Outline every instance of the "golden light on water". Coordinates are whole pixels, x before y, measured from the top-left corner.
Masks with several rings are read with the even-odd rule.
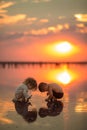
[[[61,68],[57,70],[53,70],[48,73],[50,74],[45,75],[48,77],[45,77],[49,80],[52,80],[53,82],[57,82],[61,83],[65,85],[67,85],[72,82],[72,81],[76,79],[76,74],[70,70],[65,66],[62,66]]]
[[[87,100],[86,102],[87,98],[87,92],[85,91],[86,92],[81,92],[78,96],[78,100],[76,101],[79,103],[77,103],[75,108],[75,112],[79,112],[79,113],[83,112],[87,112]]]
[[[75,111],[76,112],[87,112],[87,103],[80,103],[76,106]]]
[[[4,117],[1,117],[0,119],[0,123],[1,122],[5,124],[13,124],[13,121]]]
[[[10,117],[6,116],[8,112],[8,108],[9,108],[13,110],[14,110],[13,105],[11,102],[0,100],[1,111],[0,112],[0,122],[3,124],[13,124],[15,122],[11,119],[8,118]]]
[[[64,84],[69,84],[70,83],[72,78],[71,77],[71,76],[68,71],[64,71],[64,72],[59,73],[57,77],[58,81]]]

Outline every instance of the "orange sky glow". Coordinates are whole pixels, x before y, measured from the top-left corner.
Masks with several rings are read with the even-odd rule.
[[[77,9],[77,1],[73,2],[73,0],[71,0],[72,2],[71,3],[67,1],[51,0],[24,0],[21,2],[9,0],[4,1],[2,0],[0,2],[0,31],[1,29],[0,36],[0,61],[16,61],[14,60],[21,61],[51,61],[87,61],[87,35],[86,37],[87,31],[87,14],[84,1],[83,2],[79,7],[78,5],[78,12]],[[63,11],[59,8],[63,6],[64,4]],[[57,10],[55,10],[55,6],[57,6]],[[67,7],[67,5],[70,9],[70,12]],[[81,2],[83,1],[79,1],[79,3]],[[84,4],[84,6],[80,6],[83,5]],[[49,5],[49,10],[48,8]]]
[[[44,40],[45,39],[39,39],[37,38],[32,40],[31,38],[31,40],[35,43],[29,44],[27,43],[29,42],[27,38],[21,38],[23,39],[18,39],[11,42],[14,42],[14,45],[10,44],[10,46],[8,46],[6,48],[5,47],[3,52],[3,47],[1,44],[1,49],[0,54],[1,52],[2,57],[0,57],[0,60],[4,61],[3,60],[3,59],[8,60],[12,60],[12,61],[16,60],[23,61],[86,61],[87,59],[87,53],[86,48],[87,48],[86,44],[83,44],[79,43],[79,45],[76,41],[76,44],[75,44],[72,39],[72,42],[68,40],[60,40],[52,39],[52,43],[51,40],[51,38],[48,39],[48,38]],[[15,42],[19,43],[19,47],[18,44],[16,47]],[[3,42],[2,44],[4,44]],[[6,44],[8,45],[8,43]]]
[[[54,55],[65,56],[69,56],[73,54],[78,53],[79,48],[78,48],[74,45],[71,43],[67,41],[59,41],[57,42],[56,42],[51,45],[48,44],[46,47],[46,50],[49,54]]]

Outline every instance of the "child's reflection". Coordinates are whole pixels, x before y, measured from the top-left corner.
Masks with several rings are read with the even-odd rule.
[[[56,101],[47,102],[47,108],[45,107],[46,108],[42,107],[40,108],[39,111],[39,116],[43,118],[43,117],[50,116],[56,116],[60,114],[62,112],[63,108],[63,103],[60,101],[54,100]]]
[[[22,115],[22,116],[25,120],[26,121],[30,123],[31,122],[32,122],[36,121],[37,117],[37,109],[36,108],[32,108],[32,110],[29,110],[29,105],[30,107],[31,103],[21,102],[18,101],[13,104],[15,104],[15,108],[18,114]]]

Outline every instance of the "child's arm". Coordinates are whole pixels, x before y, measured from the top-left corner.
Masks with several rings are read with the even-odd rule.
[[[26,90],[23,91],[23,92],[25,99],[25,101],[28,101],[31,97],[33,95],[28,95],[28,91]]]
[[[27,102],[29,102],[29,100],[32,96],[32,95],[27,98]]]
[[[46,101],[50,101],[53,97],[53,93],[51,88],[49,87],[47,94],[48,98],[44,100]]]
[[[49,95],[47,99],[47,100],[54,99],[55,100],[56,99],[53,95],[53,91],[52,87],[49,87],[49,89],[47,95]]]
[[[51,87],[50,86],[48,92],[49,98],[52,98],[53,96],[53,92]]]

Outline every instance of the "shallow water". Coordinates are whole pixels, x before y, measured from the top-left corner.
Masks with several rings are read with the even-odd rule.
[[[0,111],[0,129],[3,130],[14,130],[18,129],[22,130],[26,129],[35,130],[45,130],[73,130],[86,130],[87,128],[87,64],[83,65],[60,65],[56,66],[55,64],[53,65],[41,65],[43,66],[37,65],[29,65],[25,64],[27,65],[17,65],[19,66],[12,65],[0,66]],[[44,108],[48,109],[47,102],[45,102],[46,94],[46,93],[41,94],[38,90],[31,93],[33,94],[31,101],[32,105],[33,106],[29,105],[29,106],[25,104],[14,104],[12,101],[16,87],[19,84],[27,77],[33,77],[37,80],[37,84],[38,83],[42,81],[50,83],[51,82],[55,82],[59,84],[60,84],[64,91],[64,97],[59,101],[58,102],[58,109],[56,109],[47,115],[45,111],[43,112],[45,113],[40,114],[40,109],[46,107]],[[35,111],[37,114],[37,116],[34,116],[33,121],[29,120],[31,114],[29,114],[31,111]],[[28,114],[29,115],[25,116],[26,111],[28,111]]]

